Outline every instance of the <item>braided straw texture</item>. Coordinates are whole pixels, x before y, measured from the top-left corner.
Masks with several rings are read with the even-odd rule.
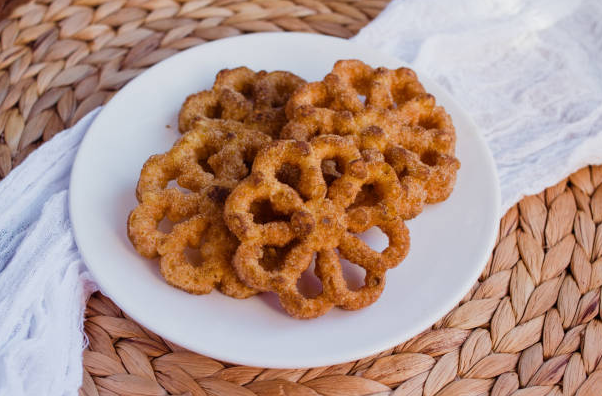
[[[13,9],[9,16],[0,21],[0,179],[5,176],[32,151],[59,131],[74,124],[88,112],[109,100],[117,90],[148,67],[180,51],[207,41],[250,32],[283,31],[315,32],[344,37],[352,36],[383,9],[389,1],[371,0],[343,0],[331,1],[303,0],[91,0],[41,0],[20,5]]]
[[[139,326],[102,294],[96,293],[87,304],[85,328],[91,345],[84,353],[84,380],[80,395],[160,395],[167,394],[261,396],[265,395],[324,396],[481,396],[561,396],[598,396],[602,394],[602,324],[599,311],[602,281],[602,166],[584,168],[545,192],[523,199],[502,218],[496,247],[479,280],[456,308],[425,332],[394,348],[361,360],[333,366],[298,370],[280,370],[228,365],[187,351]]]

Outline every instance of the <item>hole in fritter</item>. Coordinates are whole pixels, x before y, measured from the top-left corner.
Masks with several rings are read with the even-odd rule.
[[[387,235],[378,227],[374,226],[363,232],[355,235],[366,243],[373,250],[377,252],[382,253],[389,245],[389,239]]]
[[[263,256],[259,260],[259,265],[267,271],[276,271],[282,269],[284,265],[286,257],[292,248],[296,245],[296,241],[292,241],[282,247],[276,246],[267,245],[263,247]]]
[[[240,91],[239,92],[248,100],[252,100],[254,96],[253,89],[253,85],[251,84],[244,84],[244,85]]]
[[[323,177],[328,187],[330,187],[333,182],[342,176],[343,171],[343,167],[342,167],[337,159],[324,159],[321,163],[321,168]]]
[[[425,151],[421,156],[421,161],[429,166],[435,166],[437,162],[438,157],[438,153],[434,151]]]
[[[350,82],[353,88],[357,91],[358,97],[363,96],[365,97],[369,92],[371,86],[373,82],[371,74],[361,73],[351,76]]]
[[[217,119],[221,118],[224,109],[223,109],[222,105],[218,102],[213,106],[208,107],[206,116],[209,118]]]
[[[362,206],[373,206],[379,203],[382,198],[380,193],[374,185],[375,184],[364,184],[361,189],[358,193],[354,201],[348,209],[351,209]]]
[[[366,273],[365,269],[358,265],[354,264],[340,256],[339,254],[343,277],[345,280],[349,289],[349,290],[356,291],[360,289],[365,283],[365,277]]]
[[[189,193],[192,191],[188,189],[179,185],[177,181],[175,180],[170,180],[167,185],[166,188],[166,189],[170,189],[172,188],[180,191],[184,193]]]
[[[266,199],[266,200],[255,201],[251,205],[250,211],[253,215],[253,219],[255,223],[260,224],[265,224],[270,222],[283,221],[289,221],[291,217],[274,209],[270,201]]]
[[[253,159],[248,159],[245,157],[243,162],[247,170],[247,175],[251,173],[253,164]]]
[[[276,173],[276,177],[278,181],[291,187],[296,190],[297,190],[301,176],[301,169],[298,165],[289,163],[284,163]]]
[[[285,105],[290,97],[293,93],[296,87],[295,85],[287,83],[282,81],[277,83],[275,87],[276,91],[276,95],[272,98],[271,105],[274,107],[281,107]]]
[[[203,264],[203,258],[200,250],[201,249],[188,247],[184,249],[184,254],[189,263],[190,263],[195,266],[199,266]]]
[[[325,108],[329,109],[333,106],[334,96],[327,94],[323,95],[316,95],[309,98],[308,99],[312,101],[308,104],[314,107],[319,108]]]
[[[165,217],[158,223],[157,228],[157,230],[165,234],[167,234],[171,233],[175,224],[170,220],[166,217]]]
[[[394,107],[398,108],[403,106],[404,104],[418,95],[424,92],[422,88],[419,83],[410,82],[409,84],[408,81],[396,84],[392,88],[392,94],[394,102]]]
[[[392,95],[393,93],[393,102],[391,106],[394,109],[402,107],[407,101],[411,99],[411,96],[406,92],[402,89],[396,89],[398,90],[393,90]]]
[[[418,125],[423,128],[427,130],[432,129],[438,129],[440,126],[438,122],[432,116],[430,117],[421,117],[418,122]]]
[[[409,169],[406,167],[404,167],[404,168],[397,172],[396,173],[399,179],[400,179],[404,177],[409,175]]]
[[[208,158],[201,158],[198,160],[198,164],[202,167],[203,171],[209,173],[213,174],[214,172],[214,171],[208,162]]]
[[[312,262],[308,268],[304,271],[300,277],[297,282],[297,289],[304,297],[309,298],[315,298],[322,293],[323,289],[322,284],[320,280],[315,274],[315,254]]]

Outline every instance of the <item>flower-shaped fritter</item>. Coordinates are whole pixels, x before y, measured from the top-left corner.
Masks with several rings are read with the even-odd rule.
[[[295,92],[286,106],[286,114],[289,121],[281,133],[281,138],[308,141],[315,135],[326,134],[349,135],[353,137],[360,150],[377,149],[394,169],[404,190],[406,204],[401,214],[404,219],[412,218],[421,212],[425,203],[436,203],[446,199],[453,189],[460,164],[455,155],[455,130],[450,117],[441,106],[436,106],[434,97],[426,92],[413,71],[406,68],[392,70],[380,67],[375,69],[357,60],[346,60],[336,62],[331,73],[326,76],[323,81],[306,84]]]
[[[167,153],[153,156],[144,164],[136,192],[139,204],[131,213],[128,220],[128,237],[140,255],[150,258],[161,256],[160,263],[161,273],[169,284],[195,294],[209,293],[216,286],[225,294],[238,298],[245,298],[257,292],[237,279],[231,265],[231,260],[238,245],[237,239],[228,229],[223,220],[223,203],[234,186],[250,172],[250,166],[257,152],[272,139],[257,131],[244,128],[239,124],[226,121],[199,120]],[[162,232],[158,224],[165,218],[175,224],[170,232]],[[192,250],[201,263],[195,264],[186,254]],[[167,186],[172,181],[176,181],[179,188]]]
[[[255,72],[245,67],[239,67],[234,69],[224,69],[218,73],[212,89],[200,92],[189,96],[184,103],[179,115],[179,128],[182,133],[188,131],[196,120],[202,118],[232,120],[243,123],[247,128],[256,129],[273,137],[277,137],[286,121],[284,108],[289,98],[298,87],[306,82],[290,72],[281,71],[267,72],[263,71]]]
[[[233,264],[238,275],[246,284],[261,291],[277,292],[281,304],[290,315],[299,318],[312,318],[322,315],[334,306],[350,309],[361,309],[377,300],[384,288],[386,270],[395,267],[403,260],[409,249],[409,233],[404,223],[397,213],[401,192],[399,182],[393,169],[385,162],[376,160],[364,161],[352,140],[339,136],[327,135],[314,138],[311,143],[291,140],[274,141],[257,154],[252,173],[235,188],[226,201],[224,216],[228,226],[241,242],[234,257]],[[305,297],[297,287],[298,280],[312,263],[315,254],[315,275],[321,280],[322,292],[314,297]],[[350,290],[344,276],[339,256],[363,268],[366,272],[363,286],[357,290]],[[381,252],[375,251],[355,235],[372,227],[379,227],[389,238],[388,248]],[[325,161],[333,161],[339,177],[326,181],[322,169]],[[267,222],[253,207],[271,207],[273,214]],[[357,198],[362,192],[373,199],[357,202]]]

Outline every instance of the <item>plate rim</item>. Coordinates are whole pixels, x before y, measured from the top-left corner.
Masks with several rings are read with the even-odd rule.
[[[501,187],[496,165],[491,151],[478,127],[468,112],[439,84],[419,69],[415,68],[396,56],[387,54],[380,50],[360,43],[350,42],[361,51],[378,52],[386,56],[396,59],[403,64],[416,70],[422,80],[428,80],[429,85],[437,87],[446,97],[445,101],[453,102],[457,109],[462,112],[465,120],[475,132],[475,138],[487,158],[487,165],[493,176],[494,197],[496,222],[487,243],[487,248],[479,259],[480,265],[478,271],[464,277],[462,284],[457,287],[454,297],[439,305],[437,311],[425,316],[407,331],[396,333],[396,337],[391,337],[373,342],[370,350],[359,350],[350,348],[336,357],[327,356],[311,361],[303,361],[298,364],[284,364],[276,362],[287,359],[241,358],[223,355],[212,350],[202,350],[186,341],[178,340],[174,343],[191,351],[219,361],[249,366],[290,369],[299,369],[334,365],[360,359],[385,350],[408,340],[428,329],[438,320],[444,317],[468,292],[478,279],[486,265],[489,256],[492,252],[499,230],[501,215]],[[81,222],[74,207],[73,194],[76,189],[71,187],[77,184],[78,167],[82,161],[84,149],[90,141],[88,132],[93,128],[99,117],[111,104],[111,100],[102,108],[90,125],[81,142],[73,163],[69,180],[69,214],[75,242],[84,263],[102,293],[116,302],[112,292],[106,290],[97,280],[97,270],[87,264],[90,260],[82,249],[79,235]],[[125,95],[128,89],[137,80],[164,63],[171,62],[189,52],[195,51],[202,47],[222,45],[227,42],[272,36],[290,37],[295,36],[311,36],[315,39],[343,42],[349,44],[349,40],[320,34],[300,32],[264,32],[262,33],[252,33],[216,40],[189,48],[165,59],[153,65],[130,81],[116,92],[114,97]],[[146,328],[169,340],[167,336],[161,335],[162,331],[156,331],[156,327],[134,312],[121,307],[131,318]]]

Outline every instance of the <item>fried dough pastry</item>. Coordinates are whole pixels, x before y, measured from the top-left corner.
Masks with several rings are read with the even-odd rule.
[[[331,73],[320,82],[309,83],[298,89],[290,99],[286,107],[288,121],[281,134],[281,138],[308,141],[315,135],[326,134],[351,135],[361,151],[373,159],[378,151],[397,174],[403,190],[404,205],[400,213],[404,219],[413,218],[421,212],[425,203],[435,203],[445,200],[452,191],[460,164],[455,155],[455,130],[450,117],[441,106],[436,106],[435,98],[426,92],[413,71],[406,68],[391,70],[382,67],[375,69],[357,60],[343,60],[336,63]]]
[[[179,114],[179,130],[183,133],[189,130],[195,121],[200,118],[233,120],[243,123],[246,127],[258,130],[275,138],[279,135],[281,129],[286,122],[284,107],[293,92],[306,81],[289,72],[281,71],[267,72],[263,71],[255,72],[245,67],[239,67],[234,69],[226,69],[219,72],[211,90],[203,91],[192,95],[187,98]]]
[[[393,169],[386,162],[375,160],[365,161],[351,139],[334,135],[324,135],[312,139],[311,143],[292,140],[275,140],[257,154],[251,175],[241,182],[228,197],[224,210],[224,218],[229,228],[241,242],[232,261],[239,278],[256,290],[276,292],[282,306],[292,316],[298,318],[312,318],[322,315],[334,306],[352,310],[362,308],[376,301],[384,289],[386,270],[397,266],[405,257],[409,248],[409,234],[404,222],[397,214],[398,201],[401,197],[401,187]],[[297,287],[298,280],[311,264],[315,256],[315,274],[322,282],[322,292],[315,297],[305,297]],[[351,290],[344,279],[339,255],[366,270],[364,286],[357,290]],[[373,250],[354,234],[362,233],[372,227],[379,227],[389,238],[389,246],[380,253]],[[322,171],[322,163],[330,160],[340,176],[326,181]],[[261,217],[255,208],[269,206],[273,212],[270,222]],[[356,202],[357,195],[368,189],[373,201]]]
[[[167,153],[150,157],[143,167],[136,191],[139,204],[131,213],[128,220],[128,236],[133,245],[140,254],[148,258],[160,257],[161,274],[169,284],[194,294],[207,294],[216,286],[225,294],[237,298],[245,298],[257,292],[239,281],[232,268],[231,261],[238,245],[237,239],[228,229],[223,220],[223,203],[233,187],[250,172],[250,166],[257,152],[270,141],[270,137],[257,131],[244,128],[239,124],[226,121],[199,120],[195,122],[191,130],[182,136]],[[159,224],[165,217],[175,224],[170,232],[159,231]],[[186,254],[191,248],[199,259],[200,265],[195,265]],[[186,193],[177,188],[167,186],[173,180],[181,187],[190,191]]]

